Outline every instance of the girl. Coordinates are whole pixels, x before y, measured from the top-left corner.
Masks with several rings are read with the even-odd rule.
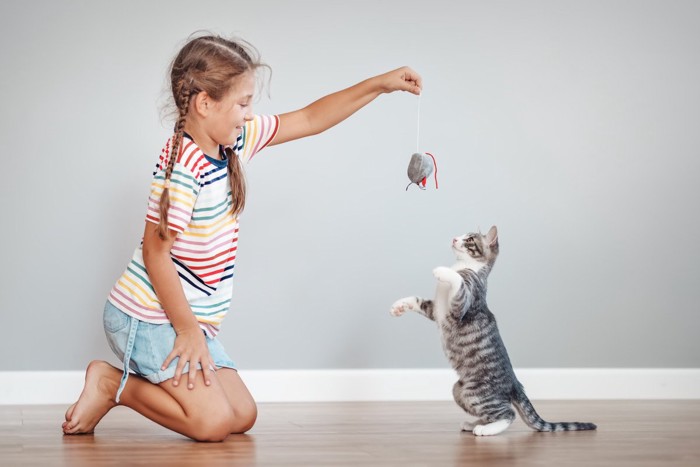
[[[216,336],[221,322],[229,308],[238,229],[238,216],[244,208],[246,189],[242,166],[263,148],[323,132],[351,115],[381,94],[400,90],[419,95],[422,85],[420,75],[405,67],[383,74],[317,100],[303,109],[273,117],[253,115],[251,103],[255,90],[256,69],[262,66],[245,45],[214,36],[202,36],[188,41],[171,64],[171,89],[178,114],[174,134],[164,147],[154,173],[143,238],[126,270],[111,291],[104,312],[104,327],[111,348],[125,364],[120,370],[101,360],[88,364],[84,388],[77,402],[67,410],[62,430],[66,434],[90,433],[109,410],[118,404],[127,406],[159,424],[198,441],[222,441],[228,434],[247,432],[256,421],[256,404]]]

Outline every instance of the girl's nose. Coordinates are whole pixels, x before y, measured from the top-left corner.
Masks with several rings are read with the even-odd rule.
[[[253,114],[249,113],[248,113],[244,116],[244,120],[247,121],[252,121],[254,117],[253,118]]]

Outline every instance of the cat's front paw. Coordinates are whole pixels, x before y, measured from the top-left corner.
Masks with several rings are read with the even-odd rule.
[[[408,297],[395,301],[390,310],[390,314],[397,317],[403,315],[407,311],[417,308],[417,302],[415,297]]]
[[[462,278],[457,272],[452,269],[448,267],[436,267],[433,271],[433,275],[438,281],[443,282],[450,284],[458,284],[462,282]]]

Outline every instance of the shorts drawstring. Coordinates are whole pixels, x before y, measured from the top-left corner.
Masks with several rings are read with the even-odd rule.
[[[125,386],[129,373],[129,364],[134,344],[139,321],[133,317],[129,317],[130,323],[130,328],[126,348],[124,353],[123,368],[123,373],[116,397],[115,401],[119,404],[120,396]]]

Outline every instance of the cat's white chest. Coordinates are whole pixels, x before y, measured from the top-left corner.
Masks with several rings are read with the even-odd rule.
[[[437,280],[436,292],[434,302],[434,315],[435,321],[439,323],[448,317],[451,311],[452,299],[458,291],[463,285],[463,277],[457,272],[466,269],[470,269],[476,273],[481,268],[475,268],[463,261],[459,261],[450,268],[446,267],[439,267],[434,269],[433,273]]]
[[[435,321],[439,323],[443,321],[446,317],[448,313],[449,309],[449,287],[439,282],[436,288],[436,293],[434,301],[434,315]]]
[[[442,274],[444,280],[437,280],[434,302],[434,317],[436,322],[440,323],[448,316],[451,300],[454,293],[454,290],[458,285],[455,280],[451,281],[445,280],[444,273]],[[447,272],[449,268],[437,268]],[[455,267],[452,267],[453,272],[457,270]],[[456,281],[462,281],[457,276]],[[448,271],[450,275],[455,273]]]

